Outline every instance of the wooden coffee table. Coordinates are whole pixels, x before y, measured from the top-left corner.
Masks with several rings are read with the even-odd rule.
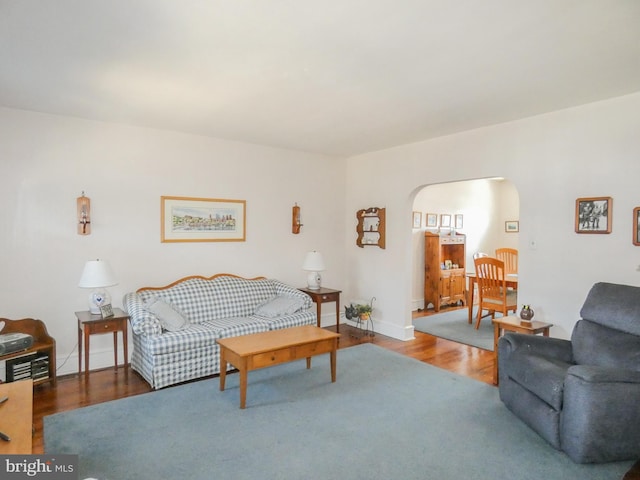
[[[0,398],[8,397],[8,400],[0,405],[0,430],[6,435],[10,437],[10,441],[0,440],[0,455],[19,454],[32,454],[32,443],[33,415],[32,411],[33,403],[33,381],[29,379],[0,384]]]
[[[330,353],[331,375],[331,381],[336,382],[336,356],[339,334],[331,332],[315,326],[301,326],[216,340],[220,347],[220,390],[224,392],[225,386],[227,362],[238,369],[240,374],[240,408],[244,409],[246,405],[247,377],[249,371],[306,358],[307,369],[311,368],[311,357],[319,354]]]

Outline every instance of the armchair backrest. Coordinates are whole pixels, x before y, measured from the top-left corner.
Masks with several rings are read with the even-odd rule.
[[[621,369],[640,371],[640,288],[636,287],[606,283],[597,283],[591,289],[581,310],[582,319],[577,322],[572,333],[571,339],[573,356],[576,363]]]
[[[580,312],[581,318],[614,329],[640,336],[640,287],[601,282],[593,285],[586,299]]]

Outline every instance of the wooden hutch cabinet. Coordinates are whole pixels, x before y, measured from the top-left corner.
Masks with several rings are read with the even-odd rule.
[[[425,232],[425,270],[424,293],[424,309],[430,304],[434,305],[434,310],[438,312],[441,306],[459,302],[466,303],[465,250],[466,237],[462,234],[454,234],[454,235]]]

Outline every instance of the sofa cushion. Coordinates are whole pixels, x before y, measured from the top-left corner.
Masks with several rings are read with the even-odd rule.
[[[205,322],[202,325],[210,329],[216,333],[216,338],[225,338],[257,333],[265,332],[269,330],[269,326],[266,322],[262,322],[254,318],[248,317],[233,317],[231,318],[217,319]]]
[[[305,302],[303,298],[299,297],[277,296],[269,299],[258,306],[253,314],[269,318],[273,318],[281,316],[293,314],[294,313],[302,308]]]
[[[617,330],[586,320],[579,320],[572,331],[572,346],[574,359],[577,364],[591,365],[605,367],[610,367],[629,370],[640,371],[640,337]]]
[[[571,364],[552,358],[535,355],[528,351],[514,351],[510,357],[509,361],[504,364],[505,373],[514,381],[533,394],[545,402],[557,411],[561,410],[563,395],[563,386],[566,373]]]
[[[153,356],[207,347],[213,348],[216,344],[217,332],[212,329],[200,324],[189,324],[187,328],[176,332],[171,332],[167,331],[159,335],[145,337],[145,350]]]
[[[181,310],[174,306],[169,302],[159,297],[153,297],[144,304],[145,309],[154,314],[155,314],[164,330],[171,331],[180,331],[188,326],[189,322],[185,315]]]

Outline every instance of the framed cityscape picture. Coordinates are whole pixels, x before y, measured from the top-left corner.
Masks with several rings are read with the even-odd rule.
[[[246,235],[246,201],[242,200],[214,199],[201,198],[161,196],[161,242],[207,242],[230,241],[245,241]]]

